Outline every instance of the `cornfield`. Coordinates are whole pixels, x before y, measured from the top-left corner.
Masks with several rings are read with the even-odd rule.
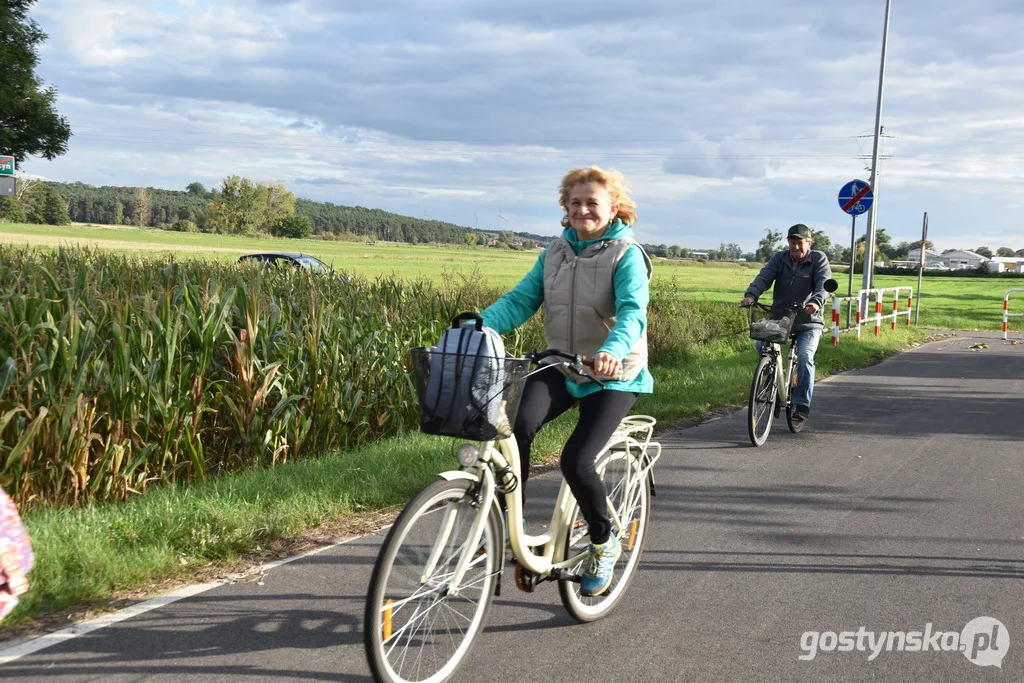
[[[463,310],[481,310],[501,293],[480,285],[481,277],[451,277],[442,289],[424,282],[380,278],[373,281],[332,273],[285,272],[235,264],[130,256],[77,248],[46,251],[0,245],[0,484],[23,506],[66,506],[126,499],[155,483],[186,484],[247,467],[266,467],[417,428],[418,408],[407,365],[408,347],[435,343],[452,317]],[[509,339],[511,353],[544,347],[539,320],[535,318]],[[677,326],[651,321],[652,350],[688,343]],[[680,306],[668,291],[650,309],[681,316]],[[659,327],[671,332],[671,339],[654,336]],[[701,317],[713,321],[717,316],[702,309]]]

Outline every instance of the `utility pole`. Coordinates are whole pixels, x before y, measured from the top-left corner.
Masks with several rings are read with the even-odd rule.
[[[865,246],[865,259],[862,289],[872,288],[875,244],[876,240],[876,216],[879,199],[878,184],[879,147],[882,129],[881,118],[887,40],[890,18],[891,0],[886,0],[886,4],[877,99],[871,173],[869,183],[874,196],[874,200],[868,212]]]

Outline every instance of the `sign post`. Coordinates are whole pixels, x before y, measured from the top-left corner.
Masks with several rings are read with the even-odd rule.
[[[870,209],[873,201],[872,187],[865,181],[855,179],[842,187],[839,193],[838,202],[841,209],[846,213],[852,216],[850,258],[848,292],[847,296],[852,296],[852,286],[855,267],[855,244],[856,222],[857,216],[866,212]],[[850,323],[850,312],[848,303],[847,318],[847,328]]]
[[[16,196],[15,164],[15,157],[7,155],[0,155],[0,196]]]
[[[915,317],[915,325],[918,325],[922,293],[921,294],[923,270],[926,262],[926,245],[928,226],[928,213],[924,211],[922,234],[917,290],[917,305],[914,313]]]

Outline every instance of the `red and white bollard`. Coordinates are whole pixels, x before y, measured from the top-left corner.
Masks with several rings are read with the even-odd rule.
[[[1007,339],[1008,327],[1008,318],[1024,316],[1024,313],[1009,313],[1009,301],[1011,293],[1016,292],[1024,292],[1024,288],[1015,288],[1007,291],[1004,297],[1003,308],[1003,316],[1002,325],[1003,339]]]

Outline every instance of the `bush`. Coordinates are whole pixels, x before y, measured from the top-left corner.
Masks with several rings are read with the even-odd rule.
[[[195,233],[199,232],[199,227],[195,222],[185,219],[180,219],[171,225],[170,229],[178,232]]]
[[[16,197],[0,197],[0,221],[16,223],[22,223],[26,222],[26,217],[21,205]]]
[[[648,333],[649,355],[652,364],[674,363],[686,359],[695,348],[708,345],[718,340],[741,341],[745,343],[749,313],[735,304],[687,298],[683,292],[678,281],[674,279],[652,287],[648,313]]]
[[[300,239],[310,237],[313,227],[311,222],[306,216],[295,214],[294,215],[283,217],[277,220],[271,227],[271,234],[277,237],[292,238]]]
[[[70,221],[67,204],[50,184],[44,183],[36,183],[26,190],[22,199],[26,221],[30,223],[50,225],[69,225]]]

